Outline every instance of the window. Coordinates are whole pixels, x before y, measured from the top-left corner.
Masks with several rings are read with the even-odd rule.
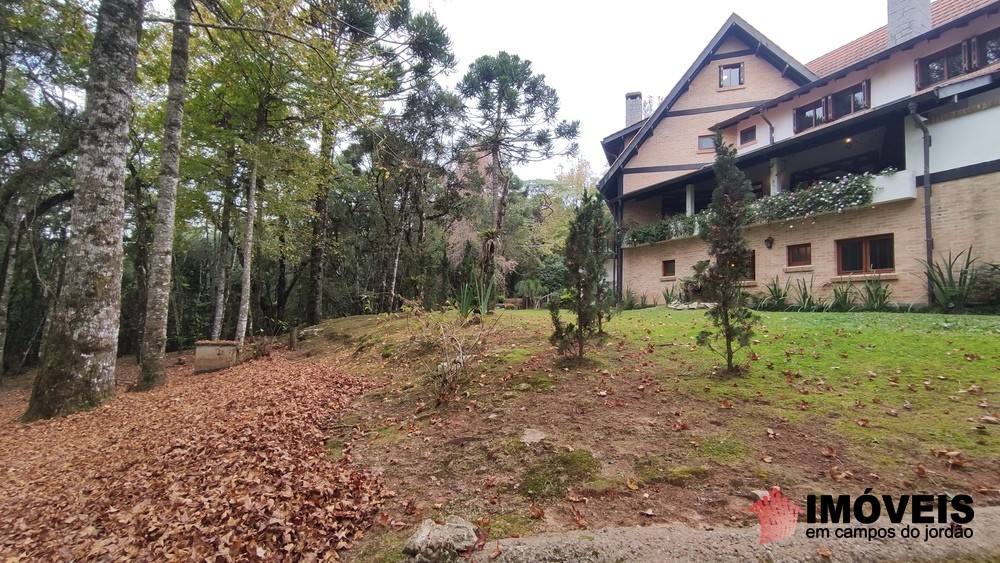
[[[838,269],[839,275],[872,273],[894,271],[894,257],[893,234],[837,241]]]
[[[661,277],[674,277],[676,274],[675,260],[663,260],[662,262],[662,266]]]
[[[870,107],[870,81],[866,80],[834,94],[822,98],[800,107],[795,110],[794,119],[794,131],[797,133],[846,116]]]
[[[700,151],[709,150],[714,150],[715,146],[714,135],[703,135],[698,137],[698,148]]]
[[[755,271],[756,273],[756,259],[755,261],[756,254],[755,250],[751,250],[751,252],[747,266],[747,273],[746,280],[755,280],[756,278]]]
[[[796,109],[794,117],[794,128],[796,133],[816,126],[826,122],[826,97]]]
[[[832,95],[832,120],[839,119],[845,116],[869,108],[868,93],[868,82],[866,81]]]
[[[807,243],[805,244],[791,245],[787,246],[787,264],[789,267],[802,266],[807,266],[811,265],[811,243]]]
[[[740,144],[745,145],[756,141],[756,125],[744,129],[740,131]]]
[[[1000,61],[1000,27],[980,36],[975,39],[976,50],[974,49],[976,56],[975,67],[980,68],[991,65]]]
[[[921,89],[936,83],[958,76],[967,72],[964,55],[965,49],[964,42],[937,53],[917,60],[917,86]]]
[[[723,65],[719,67],[719,88],[729,88],[744,85],[744,67],[743,63],[737,63],[735,64]]]

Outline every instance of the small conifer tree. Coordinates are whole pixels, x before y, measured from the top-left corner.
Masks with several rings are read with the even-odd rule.
[[[698,275],[703,297],[716,304],[707,313],[715,327],[715,331],[704,330],[698,336],[698,344],[707,346],[725,358],[728,371],[733,372],[739,370],[734,357],[738,352],[749,347],[758,318],[749,306],[748,296],[741,283],[748,277],[752,254],[743,235],[747,205],[753,198],[750,183],[736,164],[736,150],[732,145],[724,143],[721,134],[717,133],[715,138],[716,158],[713,168],[717,184],[712,197],[710,222],[703,235],[709,246],[709,254],[713,259],[710,265]]]
[[[565,263],[567,270],[565,283],[570,293],[570,304],[577,317],[577,324],[563,324],[559,316],[559,303],[555,300],[550,306],[555,331],[549,340],[564,353],[575,347],[576,355],[582,358],[584,354],[584,347],[587,336],[603,330],[602,320],[609,316],[611,308],[610,287],[606,279],[605,263],[611,256],[611,244],[614,231],[614,225],[605,205],[598,195],[585,192],[570,225],[565,250]]]

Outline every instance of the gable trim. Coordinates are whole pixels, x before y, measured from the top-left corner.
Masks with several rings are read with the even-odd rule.
[[[707,58],[707,62],[711,62],[733,58],[748,56],[756,54],[756,50],[752,49],[742,50],[724,53],[716,53]]]
[[[703,163],[682,164],[674,165],[665,165],[645,167],[627,168],[623,169],[623,174],[633,174],[648,173],[667,172],[682,171],[699,170],[707,166],[711,166],[712,162],[707,162]]]
[[[665,117],[669,117],[686,116],[725,111],[737,109],[754,108],[770,100],[758,100],[756,101],[751,101],[713,106],[681,110],[669,111],[664,114]]]

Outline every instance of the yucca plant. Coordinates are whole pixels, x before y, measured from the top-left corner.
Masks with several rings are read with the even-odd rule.
[[[936,303],[947,310],[954,311],[961,311],[966,304],[975,286],[977,275],[977,271],[974,265],[979,258],[973,257],[971,246],[953,257],[950,251],[946,261],[942,255],[942,261],[936,261],[930,264],[923,260],[919,261],[924,265],[926,277],[929,283]]]
[[[892,305],[891,301],[892,291],[891,287],[887,284],[883,284],[880,276],[874,278],[868,279],[864,283],[861,295],[862,303],[863,308],[872,311],[883,311],[889,309]]]
[[[831,301],[826,305],[826,310],[842,312],[850,311],[854,309],[858,291],[853,285],[849,284],[845,286],[834,286]]]
[[[467,283],[462,286],[461,290],[455,299],[456,309],[461,319],[464,321],[468,319],[474,309],[474,300],[475,298],[473,290],[474,289]]]
[[[791,279],[787,279],[783,285],[781,283],[777,275],[772,279],[764,284],[765,293],[758,306],[760,309],[768,309],[781,310],[787,307],[787,300],[789,296],[791,287]]]
[[[664,304],[669,305],[674,302],[680,300],[680,293],[676,285],[671,285],[662,289],[662,295],[664,299]]]
[[[808,283],[803,279],[796,279],[795,296],[795,305],[799,311],[816,311],[820,306],[820,302],[815,295],[813,288],[814,276],[811,276]]]

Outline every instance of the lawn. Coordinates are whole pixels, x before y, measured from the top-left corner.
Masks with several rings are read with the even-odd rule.
[[[551,327],[546,311],[502,312],[483,323],[452,332],[471,356],[465,365],[465,383],[448,403],[436,404],[434,369],[447,356],[435,343],[435,327],[450,326],[450,317],[416,316],[329,322],[324,337],[307,343],[300,355],[338,363],[350,371],[387,383],[348,407],[336,442],[344,444],[353,461],[380,471],[396,497],[355,555],[359,560],[388,556],[421,518],[454,514],[477,521],[497,537],[573,528],[676,522],[697,526],[750,525],[754,516],[746,511],[756,491],[777,485],[794,497],[818,493],[859,493],[870,486],[878,493],[972,493],[978,504],[1000,503],[1000,426],[988,423],[1000,410],[1000,317],[873,313],[762,313],[747,374],[732,377],[719,369],[720,357],[695,343],[694,336],[708,324],[703,311],[675,311],[662,307],[620,313],[607,325],[608,337],[590,347],[586,363],[561,358],[546,341]],[[523,442],[526,429],[542,431],[542,440]]]

